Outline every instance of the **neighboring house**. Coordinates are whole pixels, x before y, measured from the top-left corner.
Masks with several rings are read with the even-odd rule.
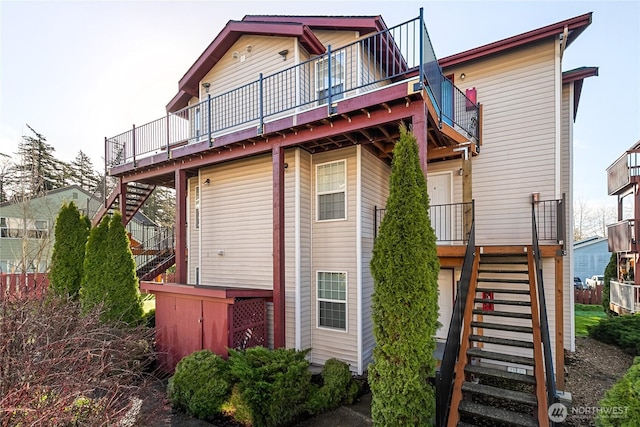
[[[640,312],[640,277],[636,274],[638,259],[640,251],[640,230],[636,223],[640,218],[640,140],[632,146],[607,168],[608,194],[617,197],[618,213],[618,222],[608,225],[608,251],[617,254],[617,280],[612,280],[610,284],[610,309],[619,313],[635,313]]]
[[[440,409],[451,406],[451,417],[465,416],[471,407],[460,397],[473,392],[452,381],[454,368],[458,379],[471,375],[502,375],[508,367],[511,381],[537,379],[536,417],[542,426],[547,421],[547,402],[557,399],[556,388],[564,390],[564,349],[574,350],[572,274],[573,244],[565,218],[572,218],[572,130],[584,79],[598,74],[595,67],[561,71],[562,53],[592,23],[590,13],[437,60],[420,13],[420,17],[390,29],[380,17],[246,16],[240,21],[230,21],[179,81],[178,92],[167,106],[167,116],[106,140],[106,160],[110,175],[120,180],[104,209],[115,203],[136,205],[135,187],[167,186],[176,189],[176,284],[141,283],[141,288],[156,295],[156,336],[164,367],[170,370],[187,353],[206,347],[226,356],[226,347],[267,346],[310,349],[310,362],[320,364],[333,357],[349,362],[353,371],[362,373],[372,361],[374,342],[370,303],[374,285],[369,268],[374,239],[384,211],[393,149],[401,121],[410,126],[417,139],[431,202],[430,217],[438,238],[441,329],[436,334],[442,366],[437,381]]]
[[[87,210],[96,211],[101,201],[91,197],[90,193],[75,184],[71,186],[48,191],[44,195],[21,202],[12,203],[11,201],[0,203],[0,272],[9,273],[32,272],[47,272],[53,248],[55,223],[59,210],[64,203],[74,202],[80,211],[86,214]]]
[[[574,253],[574,261],[573,276],[580,277],[583,282],[588,278],[594,275],[603,275],[606,267],[609,262],[611,255],[608,249],[608,239],[605,237],[591,237],[574,243],[573,247]]]

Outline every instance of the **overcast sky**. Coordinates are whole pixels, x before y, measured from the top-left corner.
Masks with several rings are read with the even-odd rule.
[[[598,66],[600,74],[585,81],[574,131],[574,171],[575,197],[595,203],[614,203],[614,198],[606,195],[606,168],[640,137],[640,1],[611,2],[546,2],[374,1],[231,1],[199,1],[195,2],[159,1],[87,1],[0,1],[0,153],[13,154],[27,123],[44,135],[55,148],[57,157],[71,161],[81,149],[90,156],[99,171],[103,168],[104,138],[126,131],[133,124],[140,125],[165,115],[165,106],[177,91],[177,82],[229,20],[240,20],[245,14],[380,15],[389,27],[416,17],[423,5],[428,31],[439,58],[593,11],[593,24],[564,52],[563,71],[584,66]]]

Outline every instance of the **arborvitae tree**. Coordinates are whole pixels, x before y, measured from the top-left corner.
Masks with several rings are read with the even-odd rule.
[[[71,184],[75,184],[90,192],[94,191],[101,178],[95,170],[90,158],[81,150],[80,150],[74,160],[69,165],[69,179]]]
[[[614,251],[611,255],[609,262],[605,268],[604,275],[604,282],[602,299],[602,303],[603,309],[605,313],[610,314],[610,280],[617,280],[617,255]]]
[[[89,227],[87,219],[81,215],[75,204],[71,202],[63,205],[58,214],[55,226],[55,239],[49,276],[51,290],[58,296],[69,296],[77,300],[82,281],[86,242],[89,234]]]
[[[83,268],[84,272],[80,292],[80,300],[83,310],[87,312],[97,305],[103,302],[106,291],[104,287],[104,280],[110,273],[106,267],[107,247],[106,243],[111,217],[105,215],[98,226],[91,229],[86,246]]]
[[[120,213],[116,212],[113,216],[110,223],[106,242],[107,246],[107,256],[104,262],[110,273],[103,283],[107,291],[105,303],[106,320],[117,321],[123,321],[132,325],[138,323],[142,317],[142,306],[139,294],[139,284],[129,240]]]
[[[438,284],[439,264],[436,247],[436,237],[429,218],[429,200],[425,179],[420,167],[416,138],[402,125],[400,139],[394,148],[389,195],[384,216],[374,245],[371,269],[374,280],[373,309],[374,333],[376,340],[373,356],[374,362],[369,371],[369,381],[373,395],[372,406],[372,415],[375,425],[392,426],[418,426],[431,425],[435,414],[435,392],[428,379],[434,375],[436,364],[433,354],[436,346],[434,338],[438,325]]]

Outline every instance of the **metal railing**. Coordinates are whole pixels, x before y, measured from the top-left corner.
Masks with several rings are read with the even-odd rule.
[[[631,181],[631,177],[635,177],[640,176],[640,150],[629,150],[620,157],[611,165],[607,169],[607,179],[608,195],[614,195],[628,185]]]
[[[138,250],[139,253],[134,256],[135,263],[138,276],[142,276],[149,271],[153,270],[157,265],[157,261],[161,259],[163,260],[174,252],[175,244],[175,235],[173,227],[157,227],[156,232],[146,241],[141,244]]]
[[[554,368],[549,328],[543,277],[542,264],[538,234],[536,214],[536,202],[532,203],[532,242],[536,276],[540,326],[545,370],[547,397],[547,404],[551,405],[559,400],[556,391],[556,383],[554,373]]]
[[[608,252],[637,252],[636,244],[638,240],[636,234],[635,220],[631,219],[632,220],[623,220],[616,223],[607,225],[608,247]]]
[[[469,202],[435,205],[430,206],[429,213],[431,224],[436,234],[436,242],[451,243],[468,244],[471,225],[475,214],[474,201]],[[374,237],[377,237],[377,232],[387,209],[374,206]]]
[[[640,287],[633,284],[622,283],[611,280],[610,283],[610,303],[614,304],[624,309],[630,313],[628,314],[634,314],[640,311]]]
[[[396,81],[412,78],[410,73],[418,70],[420,90],[426,85],[441,116],[440,121],[449,121],[472,137],[478,137],[478,105],[472,102],[459,90],[444,78],[433,49],[423,18],[421,9],[419,17],[371,35],[336,49],[329,45],[326,54],[311,58],[290,68],[265,76],[259,74],[257,80],[222,94],[208,95],[206,100],[137,127],[105,140],[105,163],[107,168],[131,162],[135,163],[139,157],[163,153],[169,158],[171,149],[184,144],[206,140],[212,145],[212,136],[225,131],[256,126],[258,135],[263,133],[265,120],[287,113],[327,104],[327,115],[335,114],[335,101],[380,88]],[[447,99],[447,107],[443,108],[443,101]],[[449,94],[443,97],[444,89]]]
[[[476,255],[475,250],[475,228],[474,221],[472,221],[469,234],[469,237],[457,292],[452,315],[440,367],[436,377],[436,425],[443,426],[447,425],[448,415],[454,380],[454,372],[460,350],[461,336],[463,324],[465,307],[469,296],[469,289]]]
[[[562,252],[565,253],[566,231],[566,216],[565,212],[566,206],[566,196],[563,192],[562,199],[542,200],[536,200],[538,193],[532,194],[532,205],[534,218],[536,222],[537,235],[537,239],[547,243],[554,242],[562,246]]]

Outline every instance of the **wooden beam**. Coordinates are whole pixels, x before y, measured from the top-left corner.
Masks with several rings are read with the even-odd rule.
[[[426,180],[427,174],[427,166],[428,158],[427,160],[428,153],[427,146],[428,142],[427,113],[423,103],[423,109],[416,111],[412,118],[412,129],[418,145],[419,151],[419,157],[421,169]]]
[[[186,201],[188,192],[187,189],[187,182],[186,171],[183,169],[178,169],[175,172],[176,208],[175,243],[176,265],[176,282],[179,284],[187,284],[187,258],[186,253],[187,231],[186,227],[187,217],[187,212]]]
[[[273,299],[274,321],[274,348],[280,348],[285,347],[286,343],[285,326],[285,218],[285,209],[284,196],[285,192],[284,163],[284,149],[278,145],[274,145],[272,151],[273,183]]]
[[[119,190],[119,209],[121,213],[122,218],[121,219],[122,224],[126,227],[127,221],[127,185],[121,178],[118,180]]]
[[[565,387],[564,374],[564,309],[563,262],[563,257],[557,255],[555,258],[555,327],[556,355],[556,383],[557,389],[564,391]]]
[[[476,145],[472,143],[470,145],[463,147],[467,150],[462,157],[462,185],[463,203],[465,203],[463,210],[463,221],[465,237],[469,236],[473,219],[473,212],[472,203],[473,199],[472,182],[473,184],[472,175],[472,160],[473,156],[471,152],[471,147]]]

